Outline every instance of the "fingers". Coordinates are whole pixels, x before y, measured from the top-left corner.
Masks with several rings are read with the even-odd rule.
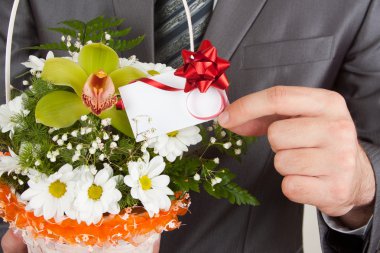
[[[289,119],[277,121],[270,125],[268,129],[268,139],[274,152],[285,149],[306,148],[321,147],[325,146],[329,143],[331,139],[327,137],[331,134],[331,129],[330,122],[322,118],[293,118]]]
[[[291,175],[284,178],[282,182],[282,190],[285,196],[290,200],[297,203],[313,205],[323,212],[330,216],[339,216],[343,215],[352,209],[353,205],[349,204],[352,197],[347,195],[351,192],[350,191],[341,187],[334,187],[334,185],[338,184],[344,185],[337,181],[327,181],[317,177]]]
[[[284,194],[288,199],[292,201],[297,203],[308,204],[317,206],[321,203],[323,203],[323,199],[326,195],[325,188],[320,186],[322,182],[319,178],[315,177],[299,176],[293,175],[291,176],[287,176],[283,179],[281,187]]]
[[[316,148],[306,148],[304,149],[299,149],[279,151],[275,156],[274,161],[274,165],[276,169],[281,175],[286,176],[292,175],[317,177],[328,175],[332,167],[337,166],[334,164],[330,164],[325,161],[329,161],[329,154],[322,149]]]
[[[231,104],[218,118],[219,122],[223,127],[231,129],[243,125],[252,120],[271,115],[298,116],[300,115],[310,117],[325,115],[332,115],[334,116],[343,114],[346,115],[347,113],[345,102],[343,98],[337,93],[321,89],[303,87],[277,86],[255,93],[253,93],[238,100]]]
[[[252,120],[244,124],[231,129],[230,130],[240,135],[245,136],[257,136],[266,135],[268,130],[269,125],[273,123],[275,121],[285,118],[277,115],[269,115],[271,116],[260,117],[262,118]]]
[[[27,253],[27,248],[23,241],[22,237],[15,234],[13,230],[9,229],[5,234],[2,239],[1,241],[1,245],[4,253]]]

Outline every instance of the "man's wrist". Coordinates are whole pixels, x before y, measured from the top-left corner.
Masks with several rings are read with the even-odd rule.
[[[344,215],[337,218],[343,223],[341,224],[351,229],[356,229],[362,227],[366,225],[373,215],[374,211],[375,195],[376,188],[375,177],[373,169],[370,161],[368,157],[363,148],[362,148],[359,143],[358,147],[359,151],[358,157],[360,168],[363,171],[362,176],[363,180],[359,189],[358,194],[357,200],[354,207],[350,211]]]
[[[373,215],[374,211],[374,203],[372,203],[366,206],[356,207],[355,207],[345,215],[338,217],[341,223],[341,225],[346,227],[352,230],[357,229],[366,225],[367,225]]]

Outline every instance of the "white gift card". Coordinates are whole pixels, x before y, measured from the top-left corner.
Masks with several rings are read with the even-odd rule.
[[[142,81],[138,81],[119,88],[126,112],[130,121],[131,126],[137,141],[140,141],[151,138],[205,122],[216,118],[222,111],[228,102],[225,91],[212,87],[205,93],[200,93],[197,88],[185,94],[184,90],[186,79],[181,77],[175,76],[173,71],[159,75],[148,78],[166,86],[181,89],[174,91],[169,91],[161,88],[155,87]]]

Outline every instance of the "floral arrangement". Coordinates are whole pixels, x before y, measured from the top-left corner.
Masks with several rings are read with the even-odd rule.
[[[201,187],[212,196],[226,199],[233,204],[258,205],[257,200],[233,181],[234,176],[228,169],[219,167],[219,157],[209,157],[209,149],[218,150],[220,157],[225,154],[239,159],[252,139],[244,138],[223,129],[215,122],[207,127],[195,126],[136,143],[117,88],[140,79],[174,70],[164,64],[142,63],[135,56],[120,58],[116,52],[121,52],[137,46],[142,40],[143,36],[128,41],[119,39],[130,33],[130,28],[122,30],[116,29],[124,21],[120,19],[99,17],[86,23],[76,20],[62,21],[62,26],[51,29],[62,34],[61,43],[45,44],[32,49],[63,50],[69,52],[67,57],[55,57],[50,50],[45,60],[32,55],[23,65],[28,68],[32,78],[23,82],[29,88],[21,93],[14,90],[14,99],[0,106],[0,147],[4,152],[0,153],[0,216],[17,228],[29,231],[33,236],[56,240],[64,243],[92,246],[116,245],[122,240],[139,245],[142,236],[178,228],[180,224],[178,217],[186,213],[190,204],[189,191],[200,192]]]

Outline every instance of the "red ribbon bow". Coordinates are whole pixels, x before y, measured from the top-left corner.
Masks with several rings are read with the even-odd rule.
[[[186,78],[186,83],[184,91],[187,92],[191,91],[194,89],[198,88],[201,93],[205,93],[212,86],[224,90],[228,88],[229,84],[228,80],[224,72],[230,67],[230,62],[217,56],[217,52],[216,48],[212,45],[210,41],[204,40],[201,44],[197,52],[193,52],[186,50],[182,50],[182,55],[184,62],[183,66],[176,70],[175,75],[180,76]]]

